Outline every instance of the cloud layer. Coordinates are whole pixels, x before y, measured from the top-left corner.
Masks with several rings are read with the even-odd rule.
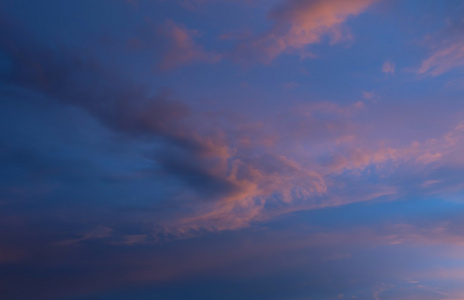
[[[50,15],[50,4],[38,6],[25,1],[5,1],[0,31],[0,157],[0,298],[32,299],[232,299],[462,299],[462,202],[464,166],[464,110],[459,84],[462,80],[460,33],[457,10],[432,2],[415,1],[412,6],[364,0],[208,1],[67,2],[56,5],[57,14]],[[429,22],[431,16],[441,22]]]

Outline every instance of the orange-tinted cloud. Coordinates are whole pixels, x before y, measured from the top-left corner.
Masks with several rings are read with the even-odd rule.
[[[459,126],[444,134],[441,139],[429,140],[423,142],[413,141],[408,144],[399,146],[389,145],[388,141],[366,139],[358,132],[356,127],[346,126],[361,108],[355,104],[346,107],[324,102],[309,107],[296,109],[291,116],[285,116],[286,120],[294,119],[298,127],[288,121],[283,128],[272,128],[271,122],[266,128],[275,134],[273,146],[258,156],[250,156],[249,151],[256,151],[262,147],[259,137],[262,131],[250,132],[249,140],[255,141],[234,147],[230,144],[217,144],[218,147],[226,147],[221,158],[215,154],[205,157],[202,164],[207,167],[201,172],[207,172],[210,178],[234,188],[225,193],[218,194],[214,201],[207,201],[191,207],[194,213],[179,216],[164,223],[165,229],[171,233],[186,234],[192,230],[202,229],[217,230],[241,228],[256,220],[263,220],[281,214],[297,210],[306,210],[372,200],[381,197],[396,197],[402,192],[400,188],[393,185],[382,184],[356,183],[357,178],[362,181],[362,173],[369,167],[375,167],[377,173],[384,177],[394,176],[397,169],[401,168],[412,171],[426,168],[430,165],[444,164],[454,151],[456,143],[464,141],[460,136]],[[331,119],[336,116],[343,122],[332,134]],[[310,126],[317,128],[319,132],[308,133],[304,128]],[[312,141],[317,143],[306,150],[302,146]],[[428,193],[437,186],[427,185],[428,190],[422,191]],[[326,114],[329,120],[314,121]],[[347,174],[353,181],[352,185],[347,184]],[[304,130],[300,133],[295,133],[299,129]],[[423,186],[422,181],[417,186]],[[320,145],[321,153],[317,150]],[[318,137],[319,133],[325,137]]]
[[[243,44],[240,48],[245,52],[256,52],[258,57],[263,61],[268,62],[284,52],[293,52],[297,51],[302,57],[314,55],[305,49],[309,45],[319,43],[324,37],[328,37],[331,43],[335,43],[350,38],[349,31],[343,27],[343,23],[351,16],[356,16],[368,8],[375,0],[355,0],[351,1],[335,0],[288,0],[273,8],[268,16],[275,22],[269,31],[255,39],[250,43]]]

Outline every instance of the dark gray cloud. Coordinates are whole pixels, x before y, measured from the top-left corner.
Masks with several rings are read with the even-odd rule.
[[[169,175],[177,177],[191,187],[209,195],[211,189],[213,194],[230,192],[235,188],[224,179],[218,178],[207,170],[207,166],[202,166],[201,161],[216,151],[214,137],[205,139],[195,128],[194,124],[188,120],[191,115],[189,107],[180,101],[173,100],[172,93],[166,89],[151,97],[145,87],[135,85],[128,80],[117,75],[117,70],[109,69],[92,59],[79,54],[76,50],[60,49],[49,49],[34,42],[24,34],[14,31],[13,27],[4,20],[0,34],[0,43],[1,51],[9,61],[8,69],[3,75],[3,81],[44,95],[61,105],[72,105],[84,110],[114,132],[133,138],[150,139],[167,147],[168,151],[159,151],[151,156]],[[26,163],[29,159],[21,159],[21,163]],[[176,155],[166,154],[174,151]]]

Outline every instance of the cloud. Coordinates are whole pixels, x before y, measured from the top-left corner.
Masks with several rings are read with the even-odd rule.
[[[186,121],[190,115],[190,108],[183,103],[172,98],[172,93],[167,89],[162,89],[155,96],[149,95],[146,87],[137,85],[125,78],[119,77],[116,72],[92,59],[84,56],[77,52],[64,49],[53,51],[22,39],[20,34],[8,32],[4,30],[2,34],[1,46],[11,61],[11,67],[5,78],[7,82],[42,93],[57,103],[76,106],[84,110],[106,126],[115,131],[137,137],[149,135],[158,137],[173,145],[192,152],[205,153],[216,151],[215,146],[211,140],[200,141],[202,138],[194,133],[190,133]]]
[[[201,46],[194,41],[194,38],[198,36],[199,32],[195,30],[190,30],[181,25],[177,24],[171,20],[168,20],[160,29],[161,34],[166,40],[166,45],[164,45],[164,56],[159,64],[159,68],[162,70],[167,70],[190,64],[197,62],[204,62],[211,63],[218,62],[222,57],[218,54],[205,51],[202,46]]]
[[[370,102],[374,103],[378,103],[378,102],[381,98],[382,97],[375,92],[373,91],[361,91],[362,97],[364,100],[368,100]],[[364,102],[359,102],[362,103]]]
[[[3,290],[7,295],[13,295],[21,299],[20,295],[35,292],[37,300],[80,295],[87,297],[91,294],[116,289],[121,296],[120,283],[130,286],[147,286],[149,295],[175,295],[182,299],[183,291],[178,287],[186,287],[188,293],[192,293],[191,287],[204,283],[210,286],[211,280],[220,285],[232,281],[229,293],[239,293],[247,299],[254,299],[263,295],[263,287],[273,283],[280,292],[269,299],[286,299],[295,292],[327,298],[343,293],[349,299],[356,294],[360,299],[364,292],[369,296],[379,287],[389,287],[380,298],[395,299],[393,292],[404,295],[405,290],[417,293],[417,280],[423,285],[428,285],[427,278],[443,278],[445,282],[462,281],[462,270],[458,267],[436,268],[449,260],[441,245],[456,245],[456,254],[459,258],[463,235],[458,231],[462,223],[460,215],[443,214],[444,210],[425,209],[429,212],[439,216],[439,220],[428,222],[411,218],[411,223],[398,223],[398,219],[403,220],[418,212],[410,211],[404,216],[404,210],[393,210],[402,214],[378,215],[379,211],[384,212],[396,207],[386,202],[378,206],[372,205],[358,206],[359,210],[326,210],[316,213],[295,214],[246,230],[204,234],[194,239],[178,240],[174,242],[140,243],[143,236],[136,235],[124,236],[120,241],[109,238],[98,238],[81,243],[70,243],[65,245],[49,244],[41,239],[31,250],[32,258],[14,267],[41,270],[42,277],[28,277],[41,284],[31,285],[28,292],[17,288],[17,280],[23,276],[20,282],[24,283],[24,275],[14,272],[3,273],[2,282],[9,283]],[[64,266],[73,271],[73,275],[63,276],[59,271]],[[330,224],[322,226],[314,221],[318,218],[330,220]],[[29,235],[43,234],[38,227],[28,231]],[[364,213],[371,215],[376,220],[359,218]],[[200,297],[210,289],[199,289]],[[356,279],[347,283],[346,277]],[[56,288],[56,283],[67,288]],[[46,265],[39,263],[44,260],[48,261]],[[240,289],[234,288],[241,281]],[[339,226],[330,226],[335,221]],[[168,290],[174,284],[175,290]],[[327,279],[321,282],[321,276]],[[256,286],[258,277],[260,285]]]
[[[105,65],[82,50],[46,47],[13,30],[13,26],[0,27],[0,49],[2,57],[0,116],[0,134],[0,265],[0,292],[11,299],[144,298],[213,299],[224,296],[233,299],[342,299],[424,299],[463,298],[452,287],[454,279],[462,292],[463,271],[450,265],[461,264],[464,241],[462,214],[464,123],[453,124],[462,114],[437,100],[408,101],[412,90],[390,92],[390,100],[374,104],[356,99],[375,100],[378,96],[369,89],[360,96],[353,73],[348,83],[355,93],[339,94],[338,81],[330,77],[331,88],[329,96],[340,95],[339,103],[324,100],[323,86],[314,85],[311,93],[291,93],[290,98],[278,99],[284,81],[261,92],[263,81],[248,78],[250,95],[238,91],[239,97],[270,95],[267,99],[254,98],[238,109],[230,93],[217,86],[214,93],[230,111],[218,111],[196,99],[196,92],[184,88],[185,99],[179,99],[175,90],[186,85],[163,73],[153,75],[162,82],[172,82],[172,90],[138,85],[116,67]],[[343,23],[364,9],[349,10],[346,6],[361,5],[362,1],[287,1],[271,12],[276,27],[262,35],[272,41],[280,38],[287,44],[266,59],[271,59],[283,53],[304,51],[307,46],[332,36],[334,42],[347,36]],[[197,42],[199,33],[169,21],[161,31],[166,37],[166,70],[197,62],[215,62]],[[292,38],[295,24],[304,29],[300,40]],[[433,273],[437,265],[449,269]],[[449,296],[438,292],[445,287]],[[319,15],[322,30],[315,20]],[[389,89],[371,86],[376,91]],[[230,75],[240,82],[234,71]]]
[[[464,67],[464,40],[460,39],[451,42],[433,51],[430,56],[422,61],[421,65],[417,71],[418,75],[425,75],[434,77],[450,71],[454,69]]]
[[[179,222],[193,228],[234,228],[244,226],[257,215],[265,202],[263,198],[279,191],[286,200],[294,188],[293,184],[294,180],[305,181],[301,188],[310,194],[323,192],[325,188],[323,181],[316,173],[302,168],[293,161],[283,155],[270,153],[261,155],[259,160],[253,159],[245,153],[239,153],[229,144],[235,136],[228,136],[220,129],[210,129],[203,131],[195,120],[198,116],[191,115],[189,107],[183,103],[172,99],[170,93],[163,91],[154,96],[149,96],[145,89],[121,78],[111,71],[91,59],[81,57],[79,53],[66,51],[56,52],[22,40],[19,35],[4,31],[1,45],[11,62],[11,67],[5,78],[7,82],[48,97],[53,104],[78,107],[88,113],[106,127],[116,133],[134,140],[152,140],[158,145],[148,158],[154,162],[165,175],[180,182],[187,190],[194,191],[193,216],[179,216]]]
[[[273,22],[272,28],[267,32],[239,46],[238,51],[242,54],[255,56],[264,62],[268,62],[272,60],[282,53],[297,51],[302,57],[313,55],[306,50],[308,45],[320,43],[325,36],[329,37],[331,43],[335,43],[351,37],[342,24],[350,17],[358,15],[374,2],[374,0],[356,0],[352,1],[334,0],[325,1],[317,0],[287,0],[276,6],[270,12],[269,17]]]
[[[430,48],[430,54],[427,58],[423,59],[421,65],[416,71],[416,73],[423,76],[434,77],[438,76],[456,69],[461,69],[464,65],[464,24],[460,15],[462,9],[456,9],[456,14],[451,13],[445,27],[434,34],[426,36],[424,40],[425,45]]]
[[[367,100],[370,100],[374,99],[375,95],[375,93],[371,91],[371,92],[366,91],[362,91],[362,97]]]
[[[62,245],[69,245],[89,240],[100,239],[107,238],[111,236],[113,230],[110,228],[100,226],[92,231],[82,235],[81,237],[74,239],[65,240],[60,242],[59,244]]]
[[[395,68],[396,68],[395,64],[389,61],[387,61],[383,64],[382,68],[382,72],[388,74],[394,74],[395,72]]]
[[[366,110],[366,104],[357,102],[343,106],[329,102],[311,102],[279,111],[262,118],[245,116],[238,122],[234,118],[217,120],[211,114],[195,112],[171,92],[163,90],[152,96],[147,89],[119,76],[117,72],[78,52],[62,49],[55,51],[42,47],[4,29],[2,33],[1,46],[11,62],[11,66],[5,78],[8,83],[42,95],[58,107],[75,107],[81,109],[113,133],[127,139],[129,143],[142,143],[146,150],[136,154],[147,163],[146,172],[158,175],[157,180],[177,187],[172,194],[159,196],[161,202],[170,204],[167,214],[159,203],[160,210],[155,213],[157,235],[189,235],[192,231],[237,229],[248,226],[253,221],[264,220],[292,211],[342,205],[384,197],[396,197],[403,186],[365,179],[378,176],[392,179],[398,170],[411,174],[417,169],[444,162],[458,156],[452,149],[461,148],[462,138],[460,125],[436,141],[391,141],[363,134],[363,124],[357,120]],[[310,14],[318,14],[326,7],[332,15],[335,3],[303,2],[293,1],[291,7],[277,14],[298,14],[293,7],[320,5]],[[347,13],[366,6],[367,2],[359,1],[341,5],[342,15],[346,17]],[[419,185],[431,179],[422,177]],[[438,184],[427,188],[443,187]],[[375,172],[365,173],[373,167]]]

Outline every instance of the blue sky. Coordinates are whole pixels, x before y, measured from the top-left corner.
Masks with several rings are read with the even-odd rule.
[[[396,299],[464,299],[463,215],[464,137],[464,30],[462,1],[302,0],[178,0],[52,1],[6,0],[0,4],[0,236],[0,295],[6,299],[57,299],[61,300],[114,299]]]

